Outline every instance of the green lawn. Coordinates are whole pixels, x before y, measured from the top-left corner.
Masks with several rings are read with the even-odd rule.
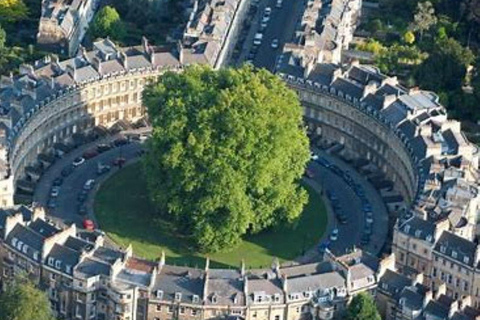
[[[149,259],[157,259],[164,249],[169,264],[197,266],[201,268],[204,264],[204,256],[191,251],[187,241],[176,233],[174,227],[167,222],[156,217],[155,211],[148,198],[145,181],[142,177],[141,163],[137,163],[126,167],[103,184],[97,195],[94,207],[97,220],[101,228],[119,245],[126,246],[131,243],[136,255]],[[228,252],[209,254],[212,266],[221,267],[239,266],[243,258],[247,267],[254,268],[270,266],[274,256],[281,261],[291,260],[300,255],[303,251],[312,247],[317,243],[324,232],[327,224],[327,217],[324,205],[319,195],[307,186],[310,200],[296,228],[292,226],[284,226],[273,230],[269,230],[253,236],[247,236],[239,246]]]

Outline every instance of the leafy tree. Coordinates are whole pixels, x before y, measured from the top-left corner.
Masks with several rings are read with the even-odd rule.
[[[419,2],[417,5],[417,10],[414,16],[413,26],[413,30],[419,31],[420,35],[420,39],[422,39],[424,32],[429,30],[431,27],[437,23],[437,18],[435,15],[435,9],[430,1],[426,1],[424,2]]]
[[[459,42],[452,38],[448,38],[437,42],[433,51],[431,54],[418,69],[416,73],[416,77],[419,83],[423,88],[435,91],[450,91],[457,90],[461,87],[466,75],[467,67],[472,64],[474,60],[474,56],[471,50],[462,46]]]
[[[411,45],[412,44],[415,42],[415,36],[413,32],[409,31],[405,32],[405,33],[403,37],[404,42]]]
[[[21,19],[26,18],[28,11],[26,6],[22,0],[0,0],[0,21],[13,22]]]
[[[5,320],[54,320],[50,307],[50,303],[47,296],[41,291],[36,288],[30,281],[23,277],[20,277],[11,283],[6,285],[6,290],[0,294],[0,319]]]
[[[185,234],[192,235],[192,239],[201,251],[212,252],[235,246],[246,232],[255,233],[278,224],[294,222],[299,216],[307,200],[307,193],[298,184],[309,158],[308,140],[303,128],[301,107],[295,94],[279,79],[265,70],[256,71],[247,66],[237,69],[226,69],[215,71],[207,67],[191,66],[182,73],[167,72],[144,90],[143,99],[153,126],[153,134],[145,161],[145,171],[152,200],[160,212],[175,222],[177,227]]]
[[[366,293],[360,293],[353,298],[349,305],[347,309],[347,313],[346,320],[381,320],[381,318],[374,301],[371,295]]]
[[[120,17],[120,16],[115,8],[109,6],[105,6],[97,12],[93,20],[90,31],[93,37],[103,37],[101,38],[109,37],[115,40],[120,40],[124,37],[125,33],[125,29]]]

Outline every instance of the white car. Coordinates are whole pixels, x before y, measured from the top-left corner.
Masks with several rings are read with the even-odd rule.
[[[372,224],[374,222],[373,217],[373,213],[371,212],[366,212],[366,217],[365,219],[367,220],[365,220],[367,224]]]
[[[253,44],[259,46],[261,43],[263,38],[263,34],[259,33],[257,33],[254,38]]]
[[[316,154],[312,152],[311,155],[311,160],[314,160],[315,161],[319,159],[319,156]]]
[[[58,187],[53,187],[51,190],[50,196],[53,198],[58,197],[60,190],[60,188]]]
[[[277,49],[279,45],[278,40],[279,39],[273,39],[271,43],[271,48],[276,49]]]
[[[338,239],[338,232],[339,234],[338,228],[334,228],[336,229],[333,229],[330,235],[330,241],[337,241]]]
[[[95,182],[95,180],[93,179],[89,179],[84,185],[83,189],[86,190],[91,190]]]
[[[266,7],[264,10],[264,14],[266,15],[270,15],[271,14],[272,8],[270,7]]]
[[[72,164],[73,164],[74,167],[78,167],[79,166],[85,162],[85,159],[82,157],[78,157],[74,159]]]
[[[276,8],[281,8],[283,3],[283,0],[277,0],[276,4]]]

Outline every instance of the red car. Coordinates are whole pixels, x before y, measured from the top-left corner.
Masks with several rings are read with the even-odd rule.
[[[83,158],[88,159],[94,158],[95,157],[99,154],[98,151],[94,150],[95,149],[91,149],[86,151],[83,153]]]
[[[116,159],[112,161],[112,165],[121,167],[126,161],[126,159],[122,157],[120,157],[116,158]]]
[[[95,228],[95,226],[92,220],[86,219],[83,222],[83,226],[86,230],[91,231],[93,231]]]

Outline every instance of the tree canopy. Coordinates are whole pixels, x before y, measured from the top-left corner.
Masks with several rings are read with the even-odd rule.
[[[460,88],[465,78],[467,67],[474,62],[474,56],[470,49],[463,47],[459,42],[452,38],[440,40],[435,44],[435,49],[431,55],[424,61],[417,71],[417,78],[419,83],[423,88],[438,91],[452,91]]]
[[[22,0],[0,0],[0,21],[4,21],[11,22],[16,21],[22,19],[26,17],[28,12],[27,8],[25,4]]]
[[[116,9],[110,6],[105,6],[97,12],[94,18],[90,28],[90,32],[93,37],[110,37],[115,40],[120,40],[124,37],[125,30],[119,14]]]
[[[6,290],[0,294],[0,319],[7,320],[54,320],[50,307],[50,303],[46,294],[39,290],[28,280],[26,278],[20,277],[13,282],[6,285]]]
[[[353,298],[347,309],[346,320],[381,320],[381,318],[374,301],[371,295],[367,293],[360,293]]]
[[[295,222],[307,201],[307,192],[298,184],[309,158],[309,145],[302,122],[302,110],[297,96],[279,79],[265,70],[255,70],[248,66],[237,69],[226,69],[215,71],[207,67],[191,66],[181,74],[168,72],[161,76],[158,81],[146,87],[143,94],[143,102],[146,107],[153,126],[153,134],[145,160],[145,170],[151,197],[159,211],[175,221],[180,231],[189,235],[201,251],[212,252],[233,247],[246,232],[255,233],[278,224]]]

